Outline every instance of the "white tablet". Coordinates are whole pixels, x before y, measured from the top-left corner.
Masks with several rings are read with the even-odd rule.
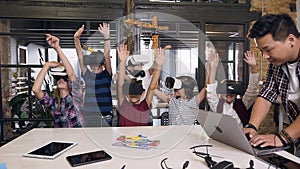
[[[52,141],[38,148],[23,155],[23,156],[28,157],[40,158],[53,159],[57,157],[68,150],[78,144],[73,142],[68,142],[62,141],[64,142],[58,141]]]

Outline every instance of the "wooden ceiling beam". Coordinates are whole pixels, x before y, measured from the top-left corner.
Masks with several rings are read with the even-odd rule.
[[[0,1],[0,18],[20,18],[39,19],[74,20],[105,20],[110,21],[115,20],[123,16],[123,1],[117,0],[109,0],[100,1],[90,0],[86,2],[81,2],[74,0],[70,1],[58,2],[53,0],[45,1],[46,0],[40,2],[36,1]],[[177,16],[192,22],[198,22],[201,20],[205,21],[239,22],[243,21],[246,22],[257,19],[262,14],[259,12],[251,12],[248,5],[242,4],[229,5],[227,4],[221,5],[201,3],[155,3],[143,0],[145,1],[136,1],[136,13],[151,12],[159,12]]]

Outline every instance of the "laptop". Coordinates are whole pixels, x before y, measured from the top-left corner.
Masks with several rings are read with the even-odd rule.
[[[258,147],[257,148],[252,146],[251,145],[239,125],[236,119],[231,116],[199,109],[197,110],[198,112],[197,119],[200,124],[206,132],[209,137],[213,139],[241,150],[255,156],[259,156],[273,153],[274,152],[284,150],[290,148],[289,146],[283,147],[266,147],[262,148]]]

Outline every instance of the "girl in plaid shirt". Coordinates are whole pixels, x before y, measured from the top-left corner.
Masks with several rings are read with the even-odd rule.
[[[62,63],[56,62],[47,62],[39,73],[31,90],[35,93],[37,100],[52,112],[51,113],[54,123],[55,127],[63,127],[67,128],[72,127],[82,127],[83,125],[82,111],[83,107],[83,103],[82,84],[76,77],[73,69],[67,58],[62,51],[59,42],[58,38],[49,34],[46,34],[46,39],[48,43],[57,53]],[[41,90],[42,84],[48,69],[58,67],[60,66],[64,66],[66,73],[61,72],[55,76],[54,76],[57,81],[57,88],[55,91],[53,96]]]

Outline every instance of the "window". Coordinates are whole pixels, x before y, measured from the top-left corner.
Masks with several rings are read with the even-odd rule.
[[[246,44],[247,39],[245,31],[245,25],[239,24],[222,24],[220,23],[214,24],[208,23],[210,24],[206,24],[206,34],[210,41],[206,41],[206,59],[207,61],[207,56],[209,52],[218,52],[222,66],[218,69],[217,80],[219,81],[225,79],[235,80],[247,82],[248,78],[249,77],[245,76],[248,72],[243,71],[244,67],[247,67],[243,60],[244,58],[244,53],[246,49],[245,42]]]

